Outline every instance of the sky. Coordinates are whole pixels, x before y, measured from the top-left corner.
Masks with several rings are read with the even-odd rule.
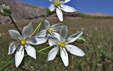
[[[82,13],[90,13],[88,12],[93,13],[100,12],[104,14],[111,15],[113,15],[113,0],[72,0],[67,3],[65,4],[75,8],[76,10]],[[38,6],[45,8],[48,8],[50,4],[51,4],[53,3],[48,0],[13,0],[15,1],[19,1],[24,3],[33,5]]]

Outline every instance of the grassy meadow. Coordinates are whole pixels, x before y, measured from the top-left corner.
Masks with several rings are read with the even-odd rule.
[[[72,35],[73,34],[79,32],[77,31],[82,31],[84,32],[82,36],[83,37],[85,38],[87,42],[81,43],[76,43],[78,42],[71,43],[74,45],[80,48],[84,51],[86,55],[84,57],[80,57],[73,55],[69,53],[69,66],[67,67],[65,67],[60,57],[60,54],[58,54],[56,58],[52,61],[47,62],[47,55],[42,55],[44,54],[37,53],[37,59],[35,60],[29,56],[25,57],[24,60],[25,63],[23,67],[23,71],[109,71],[113,71],[113,19],[77,19],[75,20],[74,18],[73,20],[69,19],[65,19],[63,22],[68,28],[68,36]],[[8,52],[9,44],[14,41],[10,36],[8,32],[8,30],[12,29],[16,29],[13,24],[8,24],[6,25],[0,25],[0,33],[2,33],[2,36],[0,36],[0,68],[5,64],[8,62],[12,59],[13,59],[15,54],[9,55],[8,56]],[[16,68],[13,62],[9,67],[4,70],[5,71],[22,71],[20,68]],[[46,44],[43,44],[41,45],[35,46],[35,49],[38,50],[39,50],[50,45]],[[24,26],[28,24],[28,22],[24,22],[26,23],[19,23],[17,24],[20,28],[22,30]],[[57,20],[49,20],[51,24],[60,22]],[[33,22],[33,26],[34,30],[35,28],[39,23],[40,22]],[[43,52],[47,53],[52,49],[50,48],[44,51]],[[44,26],[41,28],[44,29]]]

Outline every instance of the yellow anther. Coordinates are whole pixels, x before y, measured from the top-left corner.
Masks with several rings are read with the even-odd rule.
[[[58,1],[56,3],[57,6],[60,6],[61,3]]]
[[[21,40],[20,42],[22,46],[23,45],[25,44],[25,40]]]
[[[61,47],[65,47],[65,44],[63,43],[60,44]]]

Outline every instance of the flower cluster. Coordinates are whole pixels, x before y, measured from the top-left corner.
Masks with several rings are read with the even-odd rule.
[[[60,55],[63,62],[65,66],[68,66],[69,64],[69,59],[67,51],[74,55],[80,56],[81,57],[85,55],[85,54],[81,49],[76,46],[69,44],[77,40],[79,42],[83,42],[86,40],[82,37],[80,37],[83,33],[83,31],[81,31],[77,33],[72,35],[67,38],[68,32],[67,26],[62,23],[59,23],[53,24],[51,27],[49,21],[48,21],[44,19],[48,16],[45,16],[45,17],[35,30],[33,31],[32,23],[31,22],[26,26],[23,28],[22,33],[21,32],[16,25],[11,16],[11,14],[10,7],[5,5],[6,4],[2,4],[0,14],[5,16],[9,16],[13,22],[18,31],[14,30],[9,30],[9,33],[12,38],[16,40],[17,41],[12,42],[9,46],[8,55],[13,54],[16,50],[15,57],[15,64],[17,68],[21,63],[23,59],[24,55],[24,48],[25,50],[29,56],[35,59],[36,59],[36,51],[34,47],[31,45],[37,45],[45,43],[47,40],[48,42],[51,47],[54,46],[54,48],[52,48],[48,54],[48,58],[47,59],[48,61],[52,61],[56,56],[59,50],[60,50]],[[55,10],[56,7],[56,13],[60,21],[63,21],[63,15],[61,10],[65,11],[66,12],[73,12],[78,11],[72,7],[68,6],[69,5],[64,5],[64,3],[66,3],[70,1],[71,0],[48,0],[54,3],[49,6],[49,13],[51,10],[51,12]],[[34,36],[34,32],[36,32],[36,30],[40,30],[41,26],[43,23],[44,21],[45,28],[46,29],[42,30],[35,35]],[[47,48],[43,49],[44,50]]]
[[[33,30],[32,25],[30,22],[27,26],[24,27],[22,32],[22,36],[20,35],[18,31],[14,30],[9,30],[9,33],[12,38],[16,40],[18,41],[16,41],[11,43],[9,47],[9,51],[8,54],[10,54],[15,53],[13,52],[17,49],[15,56],[15,63],[16,67],[18,67],[22,61],[22,60],[24,56],[24,49],[25,49],[28,55],[35,59],[36,59],[36,53],[35,49],[29,44],[36,45],[38,45],[46,42],[48,38],[49,45],[52,46],[54,45],[54,48],[50,51],[48,55],[48,59],[46,60],[50,61],[53,60],[56,56],[58,52],[59,48],[60,50],[60,54],[63,62],[65,66],[68,66],[69,62],[68,64],[68,55],[66,51],[66,50],[70,52],[72,54],[79,56],[84,56],[85,54],[82,50],[75,46],[68,44],[74,42],[76,39],[80,37],[83,33],[82,31],[78,33],[74,34],[70,36],[66,39],[68,32],[68,30],[66,26],[61,23],[55,24],[51,26],[50,25],[49,21],[45,20],[44,22],[45,26],[46,29],[43,30],[39,32],[36,36],[32,37],[29,37]],[[58,33],[59,31],[60,33],[60,34]]]
[[[81,36],[83,32],[82,31],[78,33],[74,34],[70,36],[66,39],[68,32],[66,25],[65,27],[64,25],[60,32],[60,34],[56,34],[58,35],[56,37],[52,36],[49,36],[50,44],[51,46],[51,44],[54,45],[55,45],[53,49],[49,52],[48,57],[48,61],[49,61],[53,60],[56,56],[59,50],[60,50],[60,54],[63,62],[65,66],[68,66],[69,62],[68,64],[69,57],[68,59],[68,55],[66,51],[66,50],[70,52],[72,54],[79,56],[84,56],[85,54],[82,50],[75,46],[68,44],[73,42],[78,38],[80,37],[78,36]]]

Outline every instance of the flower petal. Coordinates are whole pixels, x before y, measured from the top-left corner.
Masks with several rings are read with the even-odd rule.
[[[48,38],[48,41],[50,46],[55,45],[57,45],[58,39],[55,37],[50,35]]]
[[[75,46],[71,45],[66,45],[67,50],[72,54],[79,56],[81,56],[81,57],[85,55],[85,53],[79,48]]]
[[[63,62],[65,66],[68,66],[69,64],[69,60],[68,62],[69,58],[68,60],[68,55],[64,47],[60,52],[61,57]]]
[[[46,28],[45,30],[42,30],[35,36],[44,37],[46,36]]]
[[[0,10],[2,14],[4,14],[4,11],[3,8],[1,7],[1,10]],[[1,5],[2,6],[2,5]]]
[[[63,24],[62,23],[58,23],[53,25],[50,27],[55,29],[54,30],[55,32],[59,32],[62,28]]]
[[[54,28],[58,26],[63,26],[63,23],[56,23],[58,24],[54,24],[50,27]]]
[[[22,36],[29,37],[33,31],[32,22],[31,22],[26,26],[24,27],[22,32]]]
[[[49,28],[50,28],[50,24],[49,21],[45,20],[44,22],[46,30]]]
[[[72,0],[64,0],[63,4],[64,3],[66,3]]]
[[[47,38],[45,37],[40,37],[36,36],[35,39],[36,39],[36,43],[32,45],[37,45],[45,43],[47,40]]]
[[[36,59],[36,53],[35,49],[31,46],[29,45],[25,45],[26,48],[25,49],[28,55],[35,59]]]
[[[48,0],[51,2],[55,3],[57,3],[55,2],[59,0]]]
[[[61,9],[66,12],[75,12],[78,11],[74,8],[67,5],[61,5]]]
[[[51,2],[52,2],[52,0],[48,0]]]
[[[33,37],[26,39],[26,43],[29,44],[36,44],[37,43],[36,38],[37,37]]]
[[[56,40],[54,43],[53,40],[49,39],[48,40],[50,46],[57,45]]]
[[[55,32],[53,33],[55,34],[54,37],[58,37],[57,38],[60,42],[60,34],[59,34]]]
[[[15,59],[15,63],[16,67],[18,67],[22,61],[24,56],[24,50],[22,45],[20,48],[18,48],[17,52],[16,50]]]
[[[48,57],[47,61],[48,59],[48,61],[52,61],[56,56],[59,50],[59,47],[55,47],[49,52]]]
[[[17,47],[18,42],[16,41],[14,42],[12,42],[9,46],[8,55],[13,54]]]
[[[57,8],[56,9],[56,13],[60,21],[63,21],[63,14],[61,10]]]
[[[60,40],[65,40],[66,37],[68,33],[67,27],[65,26],[61,29],[60,34]]]
[[[12,38],[17,40],[19,36],[20,37],[21,37],[20,33],[18,31],[14,30],[10,30],[8,31],[10,35]]]
[[[53,43],[51,43],[53,42],[49,39],[48,38],[49,45],[52,46],[55,44]]]
[[[83,34],[83,31],[79,31],[81,32],[74,34],[70,36],[66,39],[66,42],[71,43],[73,42]]]
[[[49,9],[50,11],[54,11],[55,9],[55,8],[54,4],[50,4]]]
[[[55,0],[50,0],[48,1],[53,2]]]

